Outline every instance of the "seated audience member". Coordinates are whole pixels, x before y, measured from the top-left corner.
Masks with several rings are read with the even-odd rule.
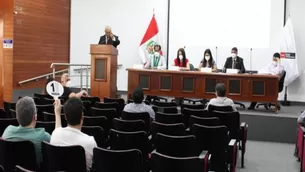
[[[154,46],[154,53],[150,54],[147,62],[145,65],[145,68],[152,68],[157,69],[155,68],[161,69],[165,69],[166,67],[166,62],[164,56],[160,54],[161,50],[161,46],[157,44],[155,45]]]
[[[275,53],[273,56],[273,61],[266,67],[268,68],[263,69],[258,73],[266,73],[272,75],[277,75],[279,79],[279,81],[282,75],[284,70],[284,66],[280,64],[280,55],[279,53]],[[248,108],[249,109],[255,109],[255,107],[257,103],[258,102],[252,102]]]
[[[175,66],[180,67],[181,70],[190,70],[190,66],[189,61],[186,57],[186,54],[184,49],[182,48],[180,48],[177,53],[177,57],[175,58],[173,64],[171,65]]]
[[[53,77],[48,77],[44,88],[43,89],[42,94],[48,94],[46,90],[46,87],[48,84],[49,83],[55,80],[54,79]]]
[[[83,96],[88,96],[88,93],[84,90],[81,91],[77,93],[74,93],[70,87],[71,86],[71,82],[70,77],[68,73],[64,73],[61,77],[61,84],[62,84],[64,89],[64,93],[63,93],[62,97],[66,97],[70,98],[73,97],[77,97],[79,98]]]
[[[123,111],[132,113],[136,113],[147,112],[149,113],[151,118],[154,119],[155,119],[155,113],[152,108],[148,105],[147,105],[143,102],[144,98],[144,93],[142,88],[136,87],[138,88],[135,88],[132,94],[133,103],[130,103],[125,106]]]
[[[217,97],[210,100],[207,106],[207,110],[209,105],[220,106],[232,106],[235,111],[236,109],[234,105],[234,103],[232,99],[226,97],[226,89],[224,84],[222,83],[218,83],[215,88],[216,92],[216,95]]]
[[[36,124],[37,114],[36,107],[34,101],[31,97],[24,97],[20,99],[19,99],[16,105],[16,115],[19,126],[13,126],[11,125],[6,128],[2,136],[5,140],[15,141],[28,140],[34,143],[36,154],[36,158],[38,166],[39,166],[42,161],[41,144],[44,141],[49,142],[51,137],[45,130],[44,128],[35,128]]]
[[[78,98],[74,97],[67,100],[67,101],[64,105],[64,110],[66,119],[68,126],[64,128],[61,127],[61,105],[59,100],[56,100],[55,103],[54,108],[56,123],[55,129],[52,134],[50,143],[53,145],[58,146],[67,146],[78,145],[82,146],[85,150],[86,158],[87,169],[90,169],[92,164],[93,150],[97,145],[93,137],[83,133],[81,131],[82,126],[84,117],[83,116],[83,106],[82,101]]]
[[[212,53],[210,49],[206,49],[204,53],[204,56],[201,62],[200,61],[199,69],[204,68],[211,68],[212,70],[212,72],[216,72],[217,70],[217,66],[214,60],[213,59]]]
[[[235,47],[233,47],[231,51],[231,57],[229,57],[227,58],[224,66],[223,71],[226,72],[226,69],[237,69],[238,71],[238,73],[245,73],[245,69],[243,61],[243,58],[239,57],[238,54],[238,49]]]

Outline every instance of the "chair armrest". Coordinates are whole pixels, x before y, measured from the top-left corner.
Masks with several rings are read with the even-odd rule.
[[[230,163],[230,168],[231,170],[229,171],[235,171],[236,167],[237,155],[237,140],[235,139],[231,139],[229,143],[228,144],[228,148],[227,161],[229,165]]]
[[[240,138],[241,136],[240,140],[244,142],[246,142],[247,138],[248,126],[248,124],[244,122],[243,121],[240,125],[241,134]]]
[[[149,135],[148,138],[150,142],[152,139],[152,135]]]
[[[209,171],[209,167],[211,156],[208,152],[208,151],[205,150],[201,152],[199,156],[199,159],[203,160],[204,164],[204,172],[208,172]]]
[[[187,135],[191,135],[192,134],[190,130],[190,128],[187,128],[185,131],[186,136]]]
[[[233,147],[233,146],[237,145],[237,140],[235,139],[231,139],[228,145],[229,147]]]

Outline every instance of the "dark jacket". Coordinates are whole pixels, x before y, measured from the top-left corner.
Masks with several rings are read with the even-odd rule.
[[[118,36],[114,35],[115,39],[115,41],[113,41],[110,37],[109,40],[107,42],[108,45],[113,45],[116,49],[117,47],[120,43],[119,38],[118,40]],[[104,35],[102,36],[101,36],[98,44],[106,44],[106,36]]]
[[[245,69],[244,65],[243,60],[241,57],[237,56],[236,58],[236,62],[235,69],[238,69],[239,71],[239,73],[245,73]],[[224,67],[224,70],[228,69],[226,68],[232,69],[233,61],[232,63],[233,59],[232,57],[228,57],[226,60]]]

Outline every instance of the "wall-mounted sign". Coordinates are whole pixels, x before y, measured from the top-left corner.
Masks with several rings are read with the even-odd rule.
[[[3,48],[8,49],[12,49],[13,47],[13,40],[11,39],[4,39],[3,42]]]

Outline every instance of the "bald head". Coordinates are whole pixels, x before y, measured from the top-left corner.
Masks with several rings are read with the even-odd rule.
[[[111,36],[112,32],[112,30],[110,26],[106,26],[105,29],[105,35],[107,36]]]

